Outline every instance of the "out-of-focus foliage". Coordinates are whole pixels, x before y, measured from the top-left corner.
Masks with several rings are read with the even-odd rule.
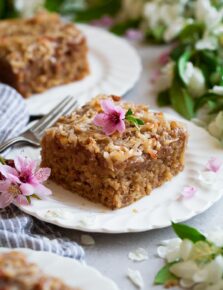
[[[19,15],[18,14],[18,13],[15,8],[15,4],[14,2],[16,1],[10,0],[0,0],[0,19],[13,18]]]
[[[105,15],[113,16],[117,14],[121,7],[121,0],[45,0],[45,8],[50,11],[54,11],[67,16],[70,18],[80,22],[87,22],[93,20],[98,19]]]

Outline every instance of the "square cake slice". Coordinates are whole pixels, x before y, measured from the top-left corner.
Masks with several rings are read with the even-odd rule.
[[[184,126],[176,121],[170,121],[166,120],[163,114],[151,112],[147,106],[122,102],[118,96],[101,96],[94,99],[81,108],[69,115],[59,119],[55,126],[47,130],[42,140],[42,166],[50,167],[52,170],[51,178],[57,183],[91,201],[100,203],[112,209],[120,208],[128,205],[149,194],[155,188],[160,186],[183,170],[184,166],[184,155],[188,135]],[[109,100],[125,112],[132,111],[135,117],[141,120],[140,125],[136,126],[131,122],[125,120],[125,130],[121,133],[117,131],[110,135],[106,135],[102,128],[95,125],[94,119],[96,115],[103,112],[101,104],[103,100]]]
[[[79,29],[72,23],[64,23],[57,14],[51,14],[44,12],[40,12],[35,17],[28,19],[21,19],[0,21],[0,82],[6,83],[13,87],[25,97],[35,93],[40,93],[51,87],[72,82],[83,78],[89,73],[89,69],[87,57],[88,48],[86,39]]]

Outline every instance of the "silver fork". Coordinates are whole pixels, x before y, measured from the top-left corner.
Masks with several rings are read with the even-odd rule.
[[[20,136],[12,138],[6,141],[2,144],[0,146],[0,153],[4,151],[10,147],[11,146],[18,143],[22,143],[38,147],[40,146],[40,141],[43,135],[45,130],[54,124],[60,116],[65,115],[69,113],[76,107],[77,107],[77,102],[72,96],[68,96],[55,107],[57,108],[52,109],[49,113],[29,128],[23,133]]]

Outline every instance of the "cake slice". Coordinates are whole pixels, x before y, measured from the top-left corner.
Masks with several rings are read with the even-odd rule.
[[[79,195],[92,201],[100,203],[112,209],[120,208],[126,206],[151,193],[153,189],[161,185],[183,170],[184,166],[184,156],[187,139],[188,134],[184,126],[176,121],[170,121],[166,120],[163,114],[151,112],[147,106],[122,102],[119,96],[101,96],[94,99],[81,108],[69,115],[59,119],[55,126],[47,130],[42,140],[42,166],[51,168],[51,178],[57,183]],[[102,104],[103,100],[108,100],[128,115],[127,111],[134,114],[134,118],[140,121],[138,125],[128,121],[127,118],[123,120],[125,128],[121,133],[116,131],[111,134],[105,133],[102,127],[95,125],[95,117],[99,114],[103,113]]]
[[[72,82],[83,78],[89,73],[89,69],[87,57],[88,48],[86,39],[79,29],[72,23],[64,23],[57,14],[51,14],[43,12],[37,14],[34,18],[27,19],[5,20],[0,22],[0,81],[13,87],[25,97],[35,93],[39,93],[55,86]]]

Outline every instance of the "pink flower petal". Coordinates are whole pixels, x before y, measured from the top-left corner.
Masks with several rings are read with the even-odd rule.
[[[115,109],[116,107],[116,112],[119,113],[120,117],[119,115],[120,120],[124,120],[125,118],[125,114],[126,114],[125,110],[120,107],[116,106]]]
[[[3,176],[7,179],[8,179],[13,182],[20,182],[18,176],[18,172],[13,168],[7,165],[0,165],[0,171]]]
[[[35,177],[37,180],[37,181],[41,183],[47,180],[49,177],[51,173],[51,169],[49,168],[41,168],[36,172]]]
[[[196,192],[197,192],[197,189],[193,186],[188,186],[184,187],[184,188],[180,196],[179,195],[179,200],[186,199],[190,199],[194,197]]]
[[[223,162],[219,159],[215,157],[214,157],[210,159],[207,164],[205,168],[208,171],[216,173],[221,169]]]
[[[29,205],[29,203],[26,197],[22,195],[20,195],[15,199],[15,203],[19,205],[25,206]]]
[[[20,189],[23,195],[27,196],[31,196],[30,195],[34,194],[34,188],[31,184],[27,183],[24,183],[20,185]]]
[[[160,65],[166,65],[168,62],[170,58],[170,51],[169,50],[164,52],[160,55],[159,60],[160,61],[158,61]]]
[[[108,115],[107,115],[103,113],[99,113],[101,114],[97,114],[94,119],[93,122],[96,126],[98,126],[103,127],[106,121],[107,123],[108,119]]]
[[[110,27],[114,24],[114,20],[109,16],[106,15],[104,16],[100,19],[94,20],[90,23],[93,25],[105,28],[109,28]]]
[[[3,192],[5,193],[0,193],[0,208],[4,208],[8,206],[12,203],[14,198],[13,199],[13,195],[7,192]]]
[[[161,73],[160,74],[160,69],[157,69],[153,71],[151,75],[150,82],[152,83],[156,83],[159,78]]]
[[[34,187],[34,194],[35,194],[41,198],[43,199],[46,196],[48,196],[52,194],[52,191],[43,185],[42,184],[38,184],[38,185]]]
[[[26,163],[23,157],[19,156],[18,156],[14,158],[15,167],[19,172],[23,171],[26,167]]]
[[[123,133],[124,132],[126,128],[125,123],[122,119],[116,126],[116,130],[117,130],[121,133]]]
[[[12,183],[8,180],[3,180],[5,181],[0,181],[0,193],[3,193],[8,192],[9,187],[11,184]]]
[[[116,126],[118,126],[111,123],[107,123],[103,128],[105,134],[109,136],[110,135],[112,135],[116,130]]]
[[[109,114],[114,113],[112,112],[116,111],[116,107],[115,106],[111,100],[107,99],[108,100],[102,100],[100,103],[102,108],[104,112],[104,113]]]
[[[125,34],[126,38],[132,41],[142,41],[143,39],[143,34],[140,30],[136,29],[128,29]]]

